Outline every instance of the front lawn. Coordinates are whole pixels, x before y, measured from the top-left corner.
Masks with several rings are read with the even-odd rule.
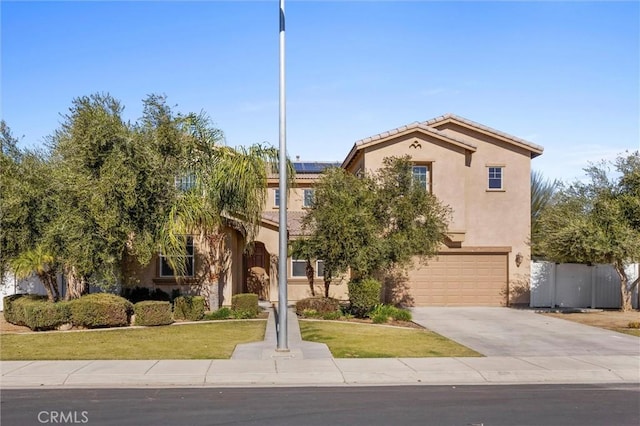
[[[326,343],[335,358],[369,358],[418,357],[470,357],[483,355],[428,330],[370,325],[355,323],[299,320],[303,340]]]
[[[223,322],[153,327],[137,329],[120,329],[22,334],[6,334],[0,336],[0,360],[84,360],[93,359],[108,360],[123,359],[132,360],[155,359],[229,359],[237,344],[263,340],[267,321],[231,321]]]

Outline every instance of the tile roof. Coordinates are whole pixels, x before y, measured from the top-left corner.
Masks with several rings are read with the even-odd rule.
[[[532,143],[528,141],[490,127],[465,118],[451,113],[448,113],[441,116],[422,122],[423,125],[429,126],[448,120],[454,120],[493,134],[526,146],[537,152],[543,152],[543,147]]]
[[[417,130],[421,130],[439,137],[448,139],[454,141],[475,151],[476,146],[461,138],[450,135],[428,126],[426,123],[414,122],[409,124],[372,136],[356,141],[355,145],[359,147],[406,131]]]

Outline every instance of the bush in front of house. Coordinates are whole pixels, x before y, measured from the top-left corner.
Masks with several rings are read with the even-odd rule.
[[[24,305],[24,321],[26,326],[35,331],[48,330],[55,329],[61,325],[69,323],[71,318],[71,314],[69,302],[51,302],[46,299],[41,301],[33,301]]]
[[[135,321],[135,325],[144,326],[152,326],[167,325],[173,323],[172,312],[170,301],[142,301],[134,304]]]
[[[371,278],[360,280],[353,280],[348,283],[348,287],[350,302],[350,310],[356,317],[363,318],[367,316],[380,302],[381,286],[380,282]]]
[[[179,296],[174,301],[174,318],[176,319],[192,321],[198,321],[203,319],[205,315],[205,299],[201,296]]]
[[[370,317],[373,323],[381,324],[387,322],[391,319],[398,321],[411,321],[412,317],[411,312],[405,309],[401,309],[391,305],[386,305],[382,304],[377,306],[369,313],[369,317]]]
[[[124,298],[113,294],[105,293],[96,293],[85,295],[69,302],[71,313],[71,321],[73,325],[88,328],[117,327],[129,325],[130,318],[133,311],[133,304]]]
[[[242,319],[253,318],[257,316],[260,311],[258,300],[258,295],[251,293],[240,293],[232,296],[232,309],[234,318]]]
[[[207,313],[204,318],[206,320],[223,320],[233,318],[233,313],[229,307],[222,307],[218,309],[218,310]]]
[[[298,301],[296,304],[296,312],[299,316],[316,317],[323,317],[327,314],[340,313],[340,305],[338,300],[333,298],[317,297],[311,297]]]
[[[29,304],[35,302],[43,302],[47,300],[47,296],[20,294],[15,294],[13,295],[5,296],[3,300],[3,313],[6,321],[15,325],[26,326],[25,312],[24,307]]]

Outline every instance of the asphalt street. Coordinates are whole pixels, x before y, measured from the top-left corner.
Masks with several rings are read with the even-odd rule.
[[[459,425],[463,426],[516,425],[581,425],[634,425],[640,424],[640,387],[636,384],[621,385],[528,385],[506,386],[445,386],[266,388],[228,388],[94,389],[2,390],[0,423],[4,426],[55,424],[121,425],[309,425]]]

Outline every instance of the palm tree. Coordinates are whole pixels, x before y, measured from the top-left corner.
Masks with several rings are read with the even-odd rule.
[[[267,179],[270,170],[277,171],[278,149],[257,144],[246,148],[242,147],[234,148],[224,145],[221,131],[211,126],[209,119],[204,114],[186,116],[182,128],[190,159],[185,165],[185,174],[190,175],[189,184],[176,199],[160,232],[159,245],[171,267],[178,275],[184,275],[186,271],[185,262],[175,261],[184,257],[187,235],[193,235],[207,256],[206,263],[209,270],[209,282],[215,282],[224,269],[225,239],[222,232],[225,225],[231,225],[243,233],[247,246],[253,241],[258,231],[267,197]],[[289,163],[289,180],[292,181],[293,169]]]
[[[55,262],[55,258],[40,245],[35,248],[22,253],[11,262],[12,269],[17,278],[26,278],[34,274],[40,279],[47,293],[49,301],[54,302],[59,299],[59,292],[57,284]]]
[[[543,255],[539,248],[540,232],[539,219],[544,209],[552,203],[555,193],[561,184],[557,180],[551,181],[544,178],[543,174],[539,171],[531,171],[531,238],[532,256],[539,256]]]

